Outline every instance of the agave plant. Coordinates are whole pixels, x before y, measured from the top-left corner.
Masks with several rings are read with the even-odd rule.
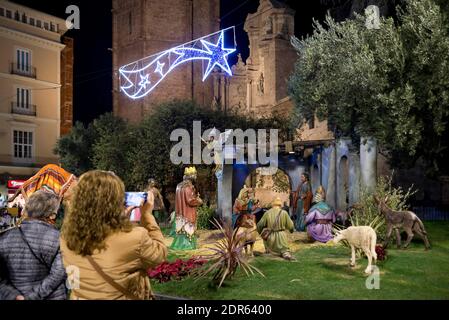
[[[209,261],[202,269],[201,269],[195,273],[196,280],[212,275],[212,282],[218,286],[218,288],[221,287],[225,280],[230,279],[235,275],[236,271],[240,268],[245,272],[247,276],[254,275],[256,271],[263,277],[265,277],[263,273],[258,269],[250,264],[246,257],[243,254],[243,246],[240,240],[243,235],[237,235],[238,227],[234,230],[229,223],[225,223],[223,227],[215,218],[212,224],[220,231],[222,238],[215,243],[215,247],[208,248],[215,253],[201,256]]]

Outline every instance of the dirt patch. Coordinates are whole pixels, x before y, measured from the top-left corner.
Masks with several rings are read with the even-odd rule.
[[[218,230],[198,230],[197,233],[199,249],[182,252],[186,255],[205,255],[214,253],[209,248],[214,246],[215,243],[223,238],[221,232]],[[293,252],[314,247],[333,246],[332,242],[325,244],[318,242],[309,242],[306,232],[294,232],[292,233],[288,233],[289,246],[291,251]],[[265,249],[262,238],[259,235],[254,245],[254,249],[255,255],[262,255],[270,258],[283,260],[283,259],[270,254],[264,255]],[[173,241],[173,237],[165,237],[164,243],[169,247]]]

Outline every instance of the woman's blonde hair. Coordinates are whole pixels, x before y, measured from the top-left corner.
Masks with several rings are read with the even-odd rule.
[[[62,237],[66,242],[69,249],[83,256],[92,254],[95,249],[101,250],[106,249],[105,240],[109,235],[115,232],[122,231],[129,232],[132,228],[131,222],[123,216],[124,210],[125,187],[120,178],[113,173],[99,170],[94,170],[86,173],[81,176],[77,185],[74,190],[71,202],[68,208],[68,212],[65,217],[62,229]]]

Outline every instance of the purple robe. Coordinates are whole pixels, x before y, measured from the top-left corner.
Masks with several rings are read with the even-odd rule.
[[[307,227],[307,231],[310,236],[317,241],[325,243],[333,238],[332,231],[332,223],[334,223],[336,219],[335,213],[333,209],[324,202],[319,202],[312,207],[307,215],[305,215],[305,223]],[[317,220],[327,220],[327,224],[318,223]]]

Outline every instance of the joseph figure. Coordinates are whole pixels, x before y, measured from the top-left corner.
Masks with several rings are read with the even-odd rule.
[[[192,250],[196,249],[196,236],[195,236],[197,217],[197,207],[201,205],[202,201],[193,184],[197,177],[197,173],[195,167],[189,167],[185,169],[184,174],[183,181],[177,185],[175,200],[175,218],[176,234],[170,249],[177,250]]]
[[[311,186],[309,179],[309,175],[306,173],[301,174],[301,182],[297,190],[293,194],[293,213],[296,217],[295,222],[295,227],[297,231],[305,231],[304,215],[307,214],[310,208],[313,197]]]

